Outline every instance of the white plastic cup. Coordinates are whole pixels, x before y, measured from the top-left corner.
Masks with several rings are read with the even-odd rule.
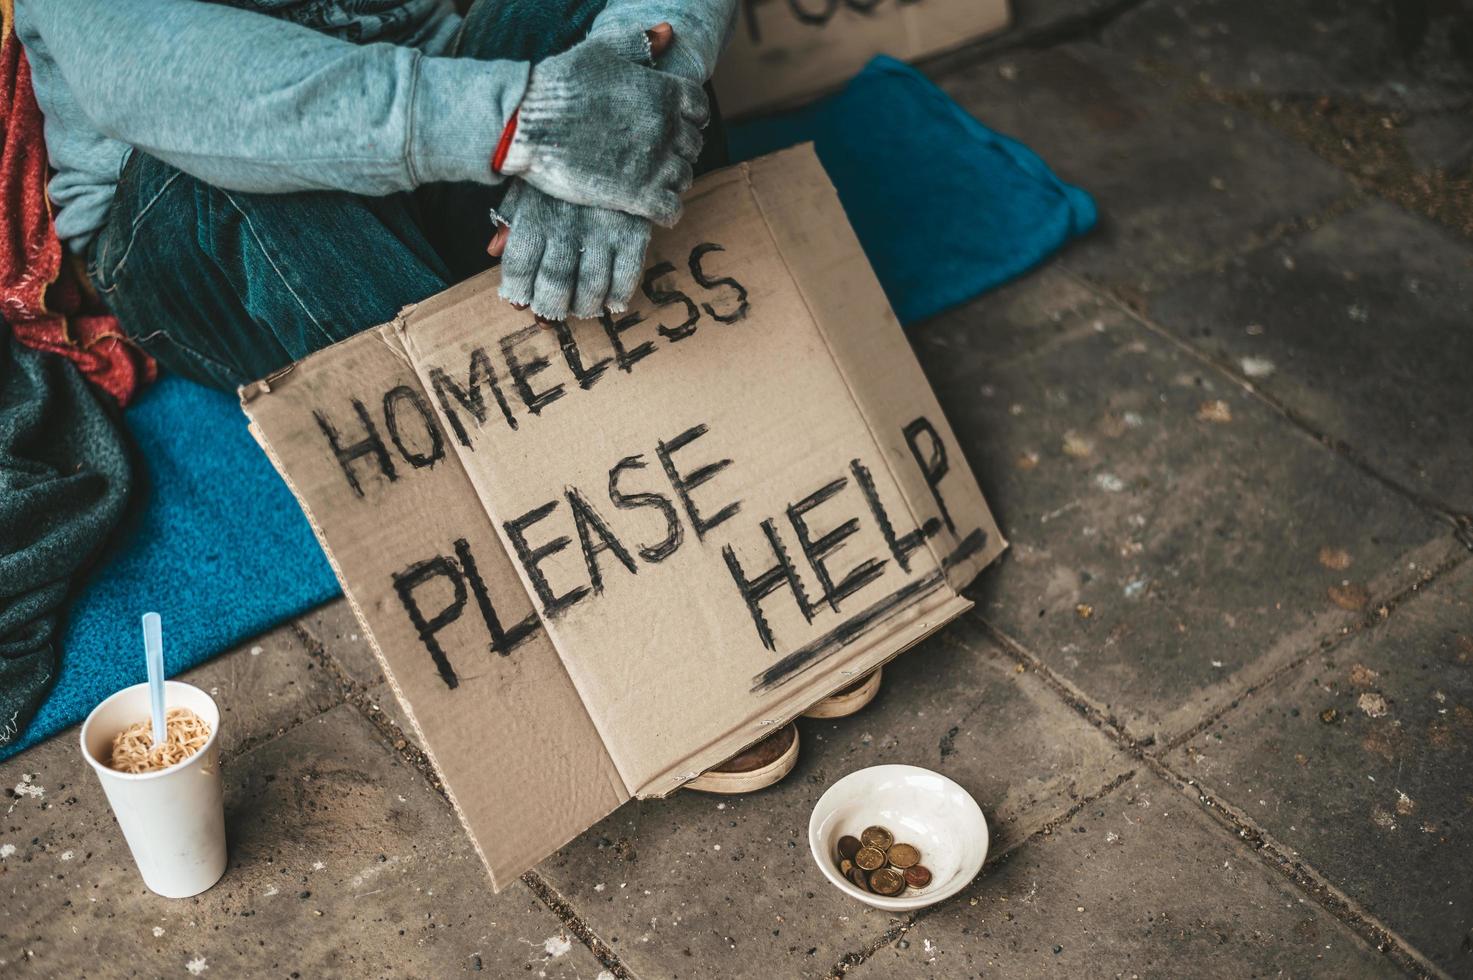
[[[226,868],[223,787],[219,764],[219,710],[211,696],[186,682],[166,682],[166,706],[189,708],[211,728],[208,741],[201,750],[170,768],[135,775],[114,770],[109,765],[114,737],[132,724],[150,719],[150,696],[147,682],[120,690],[98,705],[83,723],[80,738],[83,756],[95,771],[147,888],[166,898],[186,898],[210,889],[222,876]]]

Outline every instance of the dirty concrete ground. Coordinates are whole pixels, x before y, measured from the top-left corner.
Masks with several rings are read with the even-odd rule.
[[[1473,456],[1473,5],[1463,1],[1036,0],[1017,4],[1016,29],[923,66],[976,116],[1034,146],[1061,174],[1098,195],[1102,227],[1032,276],[912,330],[912,340],[1014,547],[974,585],[975,613],[893,664],[877,703],[852,719],[806,723],[798,769],[774,790],[729,800],[689,793],[624,807],[500,895],[494,895],[345,605],[329,605],[191,673],[227,711],[231,870],[216,889],[186,902],[160,900],[143,889],[70,732],[0,766],[0,972],[8,976],[452,976],[620,977],[1473,976]],[[996,834],[984,873],[956,899],[916,915],[892,916],[842,899],[812,868],[803,835],[812,802],[840,774],[886,760],[925,764],[955,777],[981,801]]]

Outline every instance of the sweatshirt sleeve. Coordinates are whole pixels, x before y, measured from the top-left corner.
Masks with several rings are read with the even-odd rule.
[[[84,114],[100,132],[137,147],[211,184],[248,193],[328,189],[380,196],[435,181],[497,182],[489,163],[503,126],[524,95],[530,67],[524,62],[443,58],[387,43],[357,45],[259,13],[190,0],[20,0]]]
[[[719,55],[732,35],[737,15],[737,0],[608,0],[606,7],[595,18],[590,34],[647,30],[662,22],[671,23],[675,34],[675,43],[658,65],[661,69],[691,80],[703,83],[713,75]]]

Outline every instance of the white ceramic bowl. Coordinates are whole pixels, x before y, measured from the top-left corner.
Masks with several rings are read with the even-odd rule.
[[[812,855],[821,871],[835,887],[859,901],[889,911],[910,911],[938,903],[963,889],[980,872],[988,850],[989,832],[981,808],[961,786],[939,773],[910,765],[882,765],[855,771],[834,783],[817,802],[809,822],[809,841]],[[841,875],[837,866],[837,842],[842,835],[857,836],[870,825],[884,825],[898,841],[915,845],[921,853],[921,863],[933,873],[932,882],[923,889],[908,888],[898,896],[886,897],[862,890]]]

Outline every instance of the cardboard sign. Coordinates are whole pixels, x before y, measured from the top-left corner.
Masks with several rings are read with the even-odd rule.
[[[1007,0],[741,0],[735,31],[719,63],[714,82],[722,111],[730,117],[791,105],[843,84],[874,56],[883,53],[907,61],[941,53],[1006,27],[1010,21]]]
[[[241,391],[253,431],[306,510],[410,718],[499,888],[631,797],[665,795],[917,641],[970,607],[957,591],[1005,547],[976,484],[810,146],[704,177],[690,193],[681,225],[654,235],[640,299],[628,313],[547,328],[498,299],[495,269],[404,311],[396,321],[338,344]]]

